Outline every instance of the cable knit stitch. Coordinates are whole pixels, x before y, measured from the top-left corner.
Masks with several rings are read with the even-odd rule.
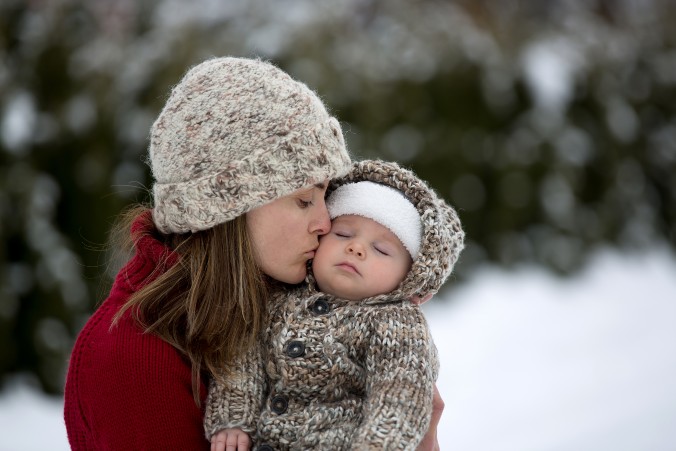
[[[421,310],[407,300],[414,294],[435,293],[450,274],[463,246],[464,235],[456,213],[434,191],[411,172],[395,164],[378,161],[366,161],[355,164],[347,176],[332,183],[329,189],[357,180],[371,180],[401,189],[417,208],[423,219],[423,236],[420,252],[404,280],[394,292],[353,302],[317,292],[311,273],[304,287],[275,295],[270,303],[270,322],[259,347],[242,359],[237,375],[224,385],[211,383],[205,414],[205,430],[207,437],[224,428],[239,427],[252,434],[257,447],[266,445],[279,450],[302,450],[316,448],[334,450],[361,449],[415,449],[429,427],[432,407],[433,385],[438,373],[438,357]],[[262,367],[265,371],[265,384],[259,373]],[[246,411],[260,405],[260,412]]]

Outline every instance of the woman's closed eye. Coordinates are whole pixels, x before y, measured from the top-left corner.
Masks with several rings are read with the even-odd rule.
[[[303,209],[307,208],[312,205],[312,201],[308,201],[301,199],[297,199],[297,203],[299,207]]]

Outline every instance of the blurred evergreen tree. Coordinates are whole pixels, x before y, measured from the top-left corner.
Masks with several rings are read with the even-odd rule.
[[[188,5],[178,0],[115,0],[29,2],[6,0],[0,4],[0,212],[2,216],[0,260],[0,374],[34,373],[46,391],[58,394],[62,388],[68,354],[78,330],[106,293],[114,268],[108,270],[107,233],[118,212],[130,202],[147,201],[151,180],[144,161],[148,131],[170,89],[190,65],[214,55],[260,56],[271,60],[318,91],[342,121],[351,152],[357,157],[393,159],[413,168],[458,209],[468,235],[468,246],[456,269],[460,280],[485,261],[508,265],[534,261],[562,274],[576,270],[596,247],[609,245],[632,248],[676,243],[676,83],[675,12],[670,0],[593,2],[537,1],[346,0],[341,2],[287,1],[282,9],[262,0],[218,2],[199,0]]]

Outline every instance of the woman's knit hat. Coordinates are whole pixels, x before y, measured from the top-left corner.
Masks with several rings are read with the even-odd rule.
[[[422,227],[420,215],[414,205],[399,191],[389,186],[368,181],[355,182],[340,186],[327,197],[326,204],[331,219],[345,215],[357,215],[368,218],[380,224],[390,230],[401,242],[414,260],[417,256],[420,248]]]
[[[153,219],[158,229],[164,233],[185,233],[208,229],[297,190],[345,174],[351,163],[338,120],[328,114],[323,103],[313,91],[270,63],[259,60],[227,57],[210,59],[192,68],[174,88],[164,108],[151,128],[149,161],[155,181]]]
[[[464,234],[457,213],[422,180],[411,171],[403,168],[395,163],[376,160],[366,160],[355,163],[347,175],[331,182],[327,191],[328,198],[341,186],[365,180],[389,186],[401,192],[413,205],[419,214],[422,227],[420,247],[417,257],[413,261],[411,269],[395,292],[370,298],[364,302],[372,304],[391,301],[393,295],[409,300],[412,295],[423,296],[436,293],[452,272],[454,266],[464,246]]]

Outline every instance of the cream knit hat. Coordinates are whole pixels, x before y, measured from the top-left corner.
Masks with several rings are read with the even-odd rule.
[[[210,59],[192,68],[174,88],[164,108],[151,128],[149,160],[155,182],[153,189],[154,206],[152,219],[162,233],[185,233],[208,229],[304,187],[343,175],[349,170],[351,162],[338,121],[328,113],[323,103],[313,91],[270,63],[259,60],[226,57]]]

